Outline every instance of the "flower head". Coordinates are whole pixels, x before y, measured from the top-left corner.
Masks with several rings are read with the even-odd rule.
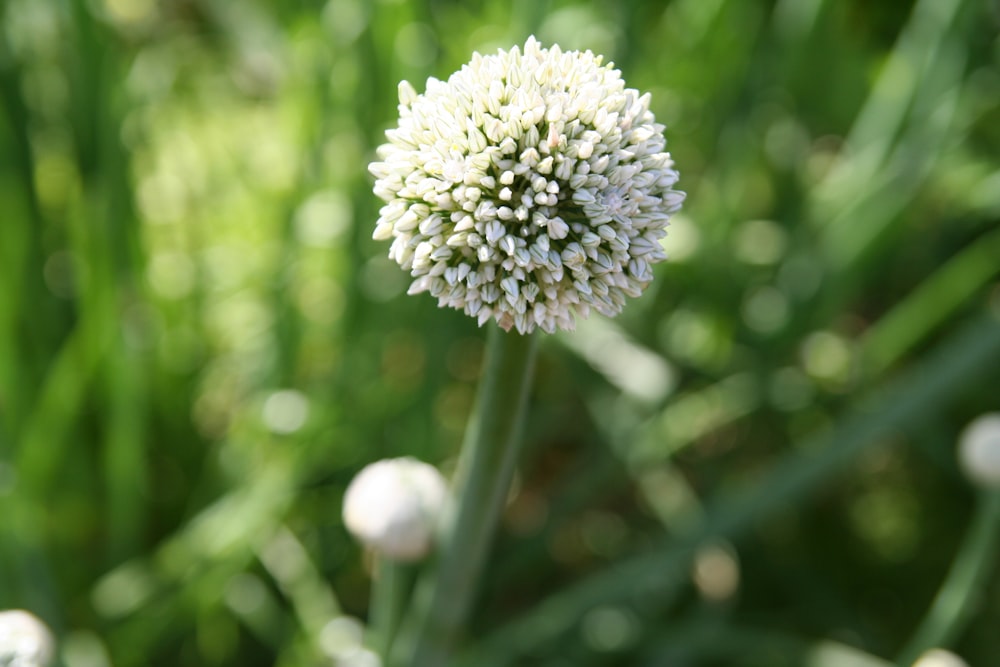
[[[968,664],[960,657],[954,653],[944,649],[935,648],[929,650],[922,654],[914,664],[913,667],[968,667]]]
[[[15,667],[43,667],[49,664],[52,658],[54,642],[50,631],[44,623],[31,613],[21,610],[0,610],[0,665]]]
[[[363,543],[392,560],[405,561],[418,560],[427,554],[431,547],[435,525],[447,497],[447,488],[443,477],[435,467],[410,457],[377,461],[363,468],[351,482],[346,490],[343,507],[344,522],[349,531]]]
[[[443,306],[460,308],[483,324],[492,317],[502,328],[521,331],[572,329],[575,315],[587,317],[591,309],[612,317],[620,312],[627,296],[638,297],[652,279],[651,265],[666,258],[660,244],[671,214],[679,209],[685,194],[673,189],[678,180],[659,125],[649,109],[650,96],[625,87],[620,72],[591,53],[542,48],[533,37],[524,46],[490,56],[478,55],[445,82],[430,78],[422,95],[405,81],[399,85],[399,123],[378,151],[379,160],[368,167],[376,178],[375,193],[384,200],[373,238],[393,241],[388,255],[414,277],[409,293],[428,291]]]
[[[987,413],[972,421],[961,434],[959,444],[959,460],[964,471],[971,480],[987,488],[1000,489],[1000,413]]]

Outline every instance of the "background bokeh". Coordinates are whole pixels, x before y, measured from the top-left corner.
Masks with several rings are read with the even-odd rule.
[[[954,560],[981,500],[955,464],[955,443],[965,423],[1000,403],[1000,8],[986,0],[674,0],[670,2],[367,0],[3,0],[0,23],[0,608],[29,608],[54,627],[66,667],[347,664],[368,605],[368,562],[340,523],[340,498],[352,474],[372,459],[410,454],[450,469],[479,374],[482,334],[471,319],[404,293],[408,280],[370,237],[378,209],[366,167],[396,113],[396,82],[444,78],[472,55],[538,38],[603,54],[640,90],[649,91],[689,197],[664,243],[670,256],[649,291],[615,320],[596,318],[542,342],[526,452],[473,625],[480,652],[469,664],[588,665],[886,665],[908,644]],[[954,646],[975,667],[994,664],[1000,652],[1000,574],[988,570]]]

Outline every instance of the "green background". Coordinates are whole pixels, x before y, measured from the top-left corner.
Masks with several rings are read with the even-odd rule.
[[[542,341],[525,456],[473,622],[475,665],[811,665],[815,667],[886,665],[906,647],[942,641],[919,624],[971,530],[970,558],[987,560],[964,615],[946,638],[975,667],[994,664],[1000,652],[1000,575],[993,572],[997,511],[962,477],[954,455],[960,431],[971,419],[1000,405],[1000,8],[988,1],[679,0],[660,2],[446,1],[3,0],[0,11],[0,608],[29,608],[54,627],[66,666],[345,664],[367,607],[370,563],[342,528],[339,503],[346,483],[365,462],[409,454],[450,469],[471,404],[484,338],[471,319],[405,293],[407,278],[370,237],[379,208],[366,167],[396,114],[396,82],[445,78],[472,55],[523,44],[525,37],[605,54],[631,86],[650,93],[689,198],[664,241],[669,256],[649,290],[614,321],[599,317]],[[957,573],[981,574],[961,561]]]

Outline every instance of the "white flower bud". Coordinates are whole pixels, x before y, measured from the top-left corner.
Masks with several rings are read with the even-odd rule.
[[[431,549],[436,522],[447,498],[447,486],[443,477],[435,467],[410,457],[379,460],[367,466],[358,473],[346,490],[343,507],[343,519],[348,530],[360,541],[389,559],[401,561],[413,561],[424,557]]]
[[[942,649],[931,649],[923,654],[913,665],[913,667],[968,667],[968,664],[961,658],[952,652]]]
[[[54,651],[54,640],[48,627],[34,615],[26,611],[18,610],[0,611],[0,665],[9,665],[13,667],[43,667],[50,664]]]
[[[962,469],[972,481],[987,488],[1000,489],[1000,413],[988,413],[979,417],[969,424],[961,435],[959,443],[959,459]]]

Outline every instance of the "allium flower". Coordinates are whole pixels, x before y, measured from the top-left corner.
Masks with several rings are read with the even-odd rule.
[[[961,434],[959,445],[959,457],[960,463],[967,476],[976,483],[988,488],[1000,489],[1000,413],[987,413],[972,421]]]
[[[927,651],[914,663],[913,667],[968,667],[967,663],[957,655],[947,650],[935,648]]]
[[[343,507],[343,516],[347,529],[363,543],[392,560],[405,561],[418,560],[428,553],[432,545],[434,529],[447,497],[447,487],[444,479],[437,468],[409,457],[376,461],[362,469],[346,489]]]
[[[650,96],[625,87],[619,71],[592,53],[543,48],[530,37],[521,52],[518,48],[485,57],[478,54],[445,82],[429,78],[425,94],[418,94],[406,80],[399,85],[399,126],[386,132],[387,140],[369,169],[376,178],[375,194],[384,200],[373,238],[393,241],[388,255],[414,277],[409,293],[428,291],[443,305],[463,310],[482,324],[493,317],[504,330],[573,329],[574,314],[587,318],[591,309],[612,317],[620,312],[627,296],[637,297],[653,278],[651,265],[666,258],[660,244],[671,214],[679,209],[685,194],[673,189],[678,180],[659,125],[649,109]]]
[[[33,614],[20,610],[8,610],[0,612],[0,665],[7,667],[43,667],[49,664],[53,655],[53,638],[47,626]]]

